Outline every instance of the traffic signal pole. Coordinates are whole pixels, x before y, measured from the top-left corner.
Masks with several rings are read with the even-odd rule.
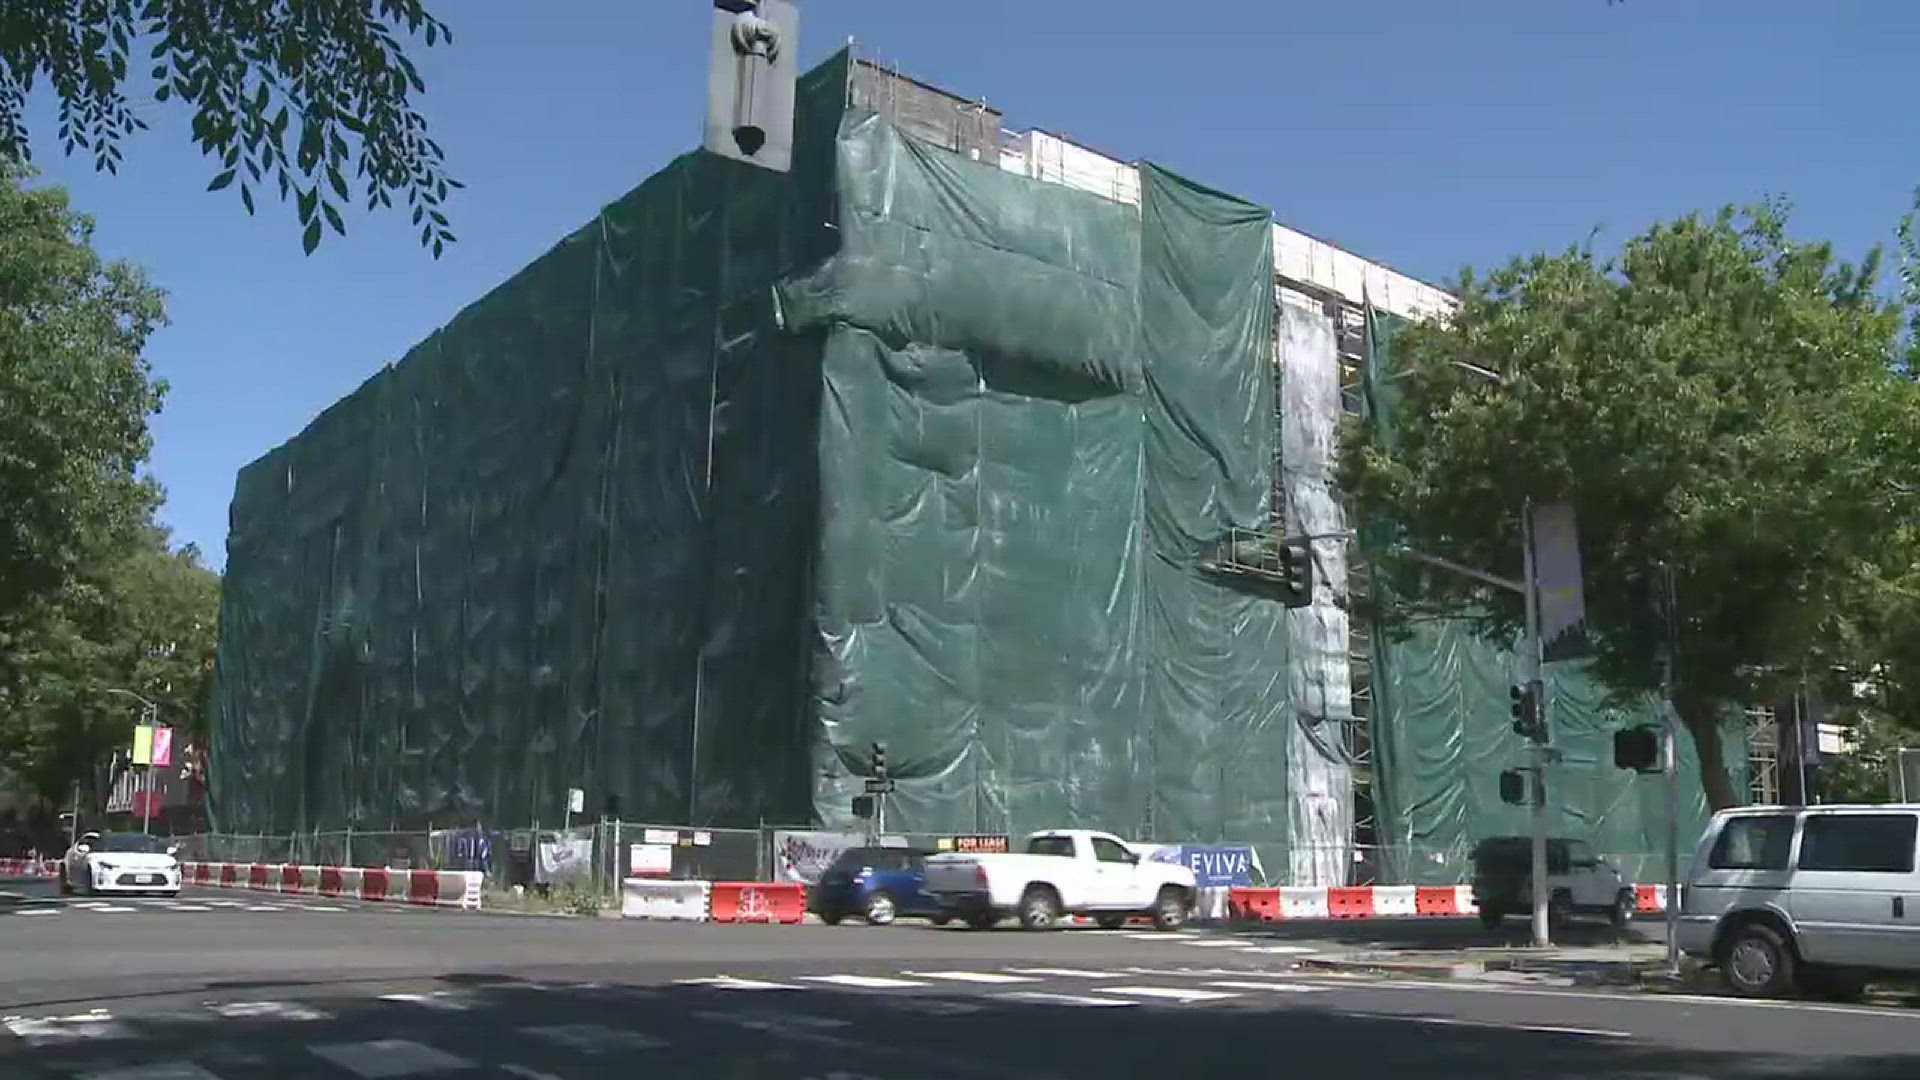
[[[1549,886],[1547,870],[1547,818],[1546,777],[1549,754],[1547,741],[1529,738],[1528,743],[1534,782],[1530,803],[1532,910],[1532,940],[1535,947],[1545,948],[1551,945],[1549,921]],[[1547,698],[1543,685],[1544,665],[1530,499],[1523,507],[1522,520],[1523,557],[1523,588],[1526,629],[1525,653],[1529,682],[1543,688],[1536,705],[1539,729],[1543,732],[1551,731],[1547,718]]]

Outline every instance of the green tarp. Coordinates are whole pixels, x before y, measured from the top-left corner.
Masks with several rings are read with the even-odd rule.
[[[678,160],[241,475],[233,505],[212,780],[222,829],[251,831],[556,821],[569,787],[584,787],[595,811],[613,794],[628,819],[731,825],[845,820],[870,741],[886,741],[900,786],[890,826],[927,832],[1088,824],[1146,836],[1283,842],[1287,830],[1285,612],[1200,577],[1199,554],[1229,528],[1261,525],[1273,483],[1269,213],[1145,165],[1139,208],[1024,178],[910,141],[877,116],[845,108],[849,61],[844,54],[802,80],[795,172],[780,177],[698,153]]]

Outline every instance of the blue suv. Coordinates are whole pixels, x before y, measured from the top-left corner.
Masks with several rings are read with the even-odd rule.
[[[884,847],[860,847],[847,850],[823,873],[819,883],[813,890],[811,909],[829,926],[856,915],[872,925],[888,925],[901,916],[925,916],[936,925],[945,925],[950,919],[936,899],[925,891],[924,860],[929,852],[906,848]]]

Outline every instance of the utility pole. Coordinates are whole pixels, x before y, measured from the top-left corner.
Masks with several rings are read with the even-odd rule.
[[[1534,947],[1544,948],[1550,945],[1548,869],[1547,852],[1547,809],[1546,776],[1549,759],[1547,697],[1543,689],[1537,708],[1539,737],[1528,739],[1534,783],[1530,808],[1531,840],[1532,938]],[[1526,623],[1525,655],[1529,681],[1543,688],[1544,660],[1540,621],[1532,515],[1532,502],[1530,498],[1523,505],[1522,517],[1524,606]]]
[[[1673,703],[1677,661],[1677,625],[1676,592],[1671,562],[1663,562],[1665,640],[1662,669],[1662,694],[1668,720],[1663,759],[1667,792],[1666,910],[1668,975],[1677,978],[1680,973],[1680,954],[1675,930],[1679,912],[1679,821],[1681,810],[1678,751],[1681,720]]]

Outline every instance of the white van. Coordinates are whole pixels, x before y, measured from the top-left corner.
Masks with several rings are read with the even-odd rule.
[[[1779,996],[1794,990],[1835,1001],[1857,998],[1870,976],[1920,977],[1920,870],[1915,861],[1920,839],[1920,804],[1869,806],[1751,807],[1722,811],[1711,820],[1695,852],[1675,929],[1681,951],[1718,966],[1732,990],[1748,996]]]

